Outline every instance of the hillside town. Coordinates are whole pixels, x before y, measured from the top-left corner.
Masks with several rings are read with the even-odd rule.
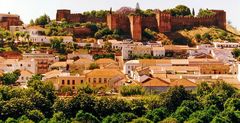
[[[226,84],[235,89],[240,89],[240,35],[229,30],[230,23],[228,23],[226,17],[227,13],[223,10],[200,9],[197,15],[194,9],[190,10],[187,6],[180,5],[167,10],[153,9],[141,10],[138,2],[135,8],[123,7],[115,11],[110,8],[109,10],[91,11],[80,13],[71,13],[71,10],[65,9],[60,9],[56,11],[56,18],[52,19],[46,14],[41,16],[35,20],[31,20],[30,24],[24,24],[19,15],[10,13],[0,14],[0,83],[2,87],[8,86],[12,88],[25,89],[33,88],[41,91],[42,88],[51,88],[45,83],[51,83],[55,97],[47,97],[52,94],[43,92],[47,99],[52,100],[51,105],[51,110],[68,104],[63,102],[56,104],[55,99],[74,99],[80,95],[84,97],[81,92],[96,96],[96,100],[101,97],[113,97],[126,99],[134,102],[134,99],[139,99],[138,95],[147,96],[167,94],[173,88],[182,87],[184,92],[175,91],[178,94],[177,99],[182,94],[203,90],[208,91],[207,85],[213,89],[218,87],[213,83],[220,83],[219,88]],[[99,120],[91,119],[85,123],[96,123],[103,119],[110,114],[97,114],[96,107],[95,115]],[[10,116],[14,117],[16,112],[12,114],[1,114],[1,110],[8,110],[0,107],[0,114],[6,121]],[[168,108],[169,112],[174,111],[178,108],[170,105]],[[173,114],[171,116],[181,123],[187,119],[179,119]],[[68,113],[71,118],[76,115],[77,111]],[[0,100],[6,98],[2,93],[0,88]],[[51,113],[45,112],[45,116],[53,117]],[[162,120],[171,115],[166,115],[162,119],[154,120],[154,122]],[[136,110],[135,114],[139,117],[144,116],[144,113],[138,115]],[[145,115],[146,118],[153,121],[152,117]],[[86,107],[80,110],[89,111]],[[194,99],[186,97],[186,101]],[[239,93],[233,96],[239,97]],[[27,117],[33,116],[28,113]],[[20,113],[19,117],[25,113]],[[177,100],[171,102],[177,103]],[[37,120],[33,122],[38,122],[41,120]],[[79,121],[76,117],[74,120]],[[75,107],[71,107],[73,111]]]
[[[100,88],[105,92],[114,92],[118,93],[121,86],[125,86],[138,85],[143,87],[148,90],[160,91],[166,91],[170,86],[181,85],[189,89],[194,89],[198,83],[205,81],[212,81],[222,80],[238,88],[240,87],[238,83],[240,81],[239,64],[232,50],[240,47],[238,41],[232,42],[225,40],[216,40],[212,43],[204,44],[198,44],[194,46],[184,45],[166,44],[162,41],[155,40],[140,42],[141,39],[135,37],[139,33],[133,30],[139,27],[133,27],[132,32],[132,38],[120,40],[114,39],[92,39],[91,41],[77,38],[73,35],[54,36],[42,34],[47,29],[40,25],[22,25],[19,15],[6,14],[1,14],[1,27],[9,30],[11,34],[19,33],[13,42],[15,46],[33,45],[35,46],[21,53],[14,51],[5,51],[1,53],[1,74],[10,73],[20,69],[20,75],[16,82],[18,86],[26,88],[27,82],[33,75],[40,74],[43,81],[51,81],[58,92],[63,88],[70,88],[74,92],[80,87],[88,85],[95,88]],[[86,21],[91,20],[101,22],[105,21],[104,19],[96,18],[78,14],[67,15],[71,12],[68,10],[57,10],[56,23],[61,23],[65,16],[68,22]],[[58,51],[51,49],[56,45],[63,45],[67,47],[74,46],[74,50],[64,53],[66,55],[55,55]],[[221,28],[226,29],[226,18],[222,21]],[[62,40],[62,44],[52,43],[57,41]],[[112,19],[112,12],[106,16]],[[116,24],[111,23],[109,29]],[[159,25],[159,29],[162,30],[162,25]],[[84,32],[78,31],[79,35]],[[191,26],[190,21],[187,25]],[[74,33],[77,29],[73,28]],[[161,12],[158,9],[157,13]],[[50,49],[45,47],[50,46]],[[132,24],[136,22],[130,22]],[[43,45],[45,49],[41,47]],[[25,36],[20,35],[25,34]]]

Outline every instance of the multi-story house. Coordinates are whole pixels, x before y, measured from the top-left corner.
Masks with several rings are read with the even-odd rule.
[[[15,59],[6,59],[3,64],[4,64],[3,69],[4,72],[12,72],[18,69],[21,70],[27,70],[33,73],[37,73],[37,61],[36,61],[33,59],[21,59],[23,60]]]
[[[55,62],[59,61],[59,58],[56,56],[52,54],[44,53],[34,52],[32,53],[23,53],[23,58],[28,58],[35,59],[35,60],[37,63],[37,72],[35,73],[41,74],[45,73],[49,71],[49,66]]]

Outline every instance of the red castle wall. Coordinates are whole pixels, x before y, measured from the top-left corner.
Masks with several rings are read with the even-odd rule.
[[[207,27],[214,26],[218,27],[222,29],[226,29],[226,12],[222,10],[211,10],[216,13],[214,16],[204,17],[174,17],[172,16],[168,13],[161,12],[160,10],[157,11],[155,16],[143,17],[129,16],[122,14],[108,14],[107,17],[103,18],[98,18],[89,16],[85,16],[81,14],[71,14],[71,10],[58,10],[57,12],[57,16],[56,20],[59,21],[63,18],[70,22],[106,22],[110,30],[119,29],[121,30],[127,34],[131,34],[133,39],[141,39],[142,30],[146,29],[144,28],[149,28],[153,30],[156,30],[160,32],[168,32],[175,31],[181,29],[196,27],[201,26],[205,26]]]
[[[90,16],[83,15],[79,13],[71,13],[71,11],[69,10],[57,10],[56,20],[59,21],[61,21],[63,18],[66,19],[67,22],[72,22],[76,23],[80,22],[78,23],[92,22],[96,23],[101,22],[106,22],[106,17],[102,18],[101,18]]]
[[[144,16],[140,19],[142,19],[142,27],[143,31],[145,28],[149,28],[149,29],[157,31],[158,29],[158,25],[157,27],[158,23],[157,25],[157,20],[155,16],[150,16],[146,17]]]
[[[9,29],[9,26],[18,26],[22,24],[22,23],[19,17],[2,17],[2,20],[0,22],[0,27],[5,29]]]

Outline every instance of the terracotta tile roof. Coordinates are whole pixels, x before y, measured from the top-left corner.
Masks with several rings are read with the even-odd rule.
[[[135,50],[139,51],[146,50],[151,50],[151,47],[145,46],[136,46],[132,49]]]
[[[108,78],[112,77],[121,76],[125,76],[120,70],[112,69],[95,69],[85,75],[88,77],[110,77]]]
[[[161,60],[156,60],[156,64],[171,64],[171,60],[169,59],[159,59]]]
[[[152,47],[152,50],[165,50],[165,48],[163,47]]]
[[[200,71],[200,67],[198,66],[150,66],[150,70],[160,70],[164,71],[168,70],[183,71]]]
[[[65,62],[56,62],[51,65],[50,64],[51,69],[53,67],[66,67],[67,65],[67,63]]]
[[[117,62],[112,59],[108,58],[101,58],[103,59],[99,59],[95,61],[95,63],[100,64],[114,63],[117,64]]]
[[[5,58],[0,56],[0,62],[4,62],[6,59]]]
[[[199,59],[188,59],[189,63],[189,64],[198,63],[223,63],[221,61],[214,59],[203,59],[197,58]]]
[[[187,79],[178,79],[176,80],[172,80],[174,81],[170,83],[170,86],[180,86],[181,85],[185,87],[196,87],[197,85],[197,84]]]
[[[79,59],[73,63],[77,64],[89,64],[93,63],[93,61],[89,59],[81,58],[83,59]]]
[[[45,30],[45,29],[39,26],[28,26],[27,29],[32,29],[41,30]]]
[[[59,70],[53,70],[51,71],[50,71],[46,73],[45,74],[46,77],[51,76],[56,76],[61,74],[63,72]]]
[[[171,63],[174,64],[189,64],[188,59],[171,59]]]
[[[104,66],[105,69],[119,69],[119,66],[113,63],[111,63],[109,64]]]
[[[33,74],[33,73],[27,70],[21,70],[21,75],[28,76],[32,76]]]
[[[14,64],[19,61],[18,60],[18,59],[7,59],[3,62],[6,64]]]
[[[170,84],[166,81],[158,78],[151,78],[147,80],[143,82],[142,81],[142,86],[155,87],[159,87],[163,86],[164,87],[168,87],[169,85]]]

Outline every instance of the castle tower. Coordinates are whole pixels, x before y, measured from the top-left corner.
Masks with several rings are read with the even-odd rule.
[[[117,19],[116,15],[110,13],[110,14],[107,15],[107,25],[110,30],[118,29],[117,28]]]
[[[142,23],[141,16],[137,15],[130,15],[129,17],[130,25],[131,35],[133,40],[137,41],[141,41],[142,37]]]
[[[216,13],[216,18],[217,26],[222,29],[226,30],[226,12],[223,10],[211,10]]]
[[[57,10],[56,19],[56,21],[60,21],[65,18],[67,20],[68,20],[68,16],[69,16],[71,12],[72,11],[68,10],[62,9],[64,10]]]
[[[171,14],[169,13],[164,13],[159,10],[156,12],[156,17],[158,25],[158,28],[159,32],[171,32],[172,28],[171,23]]]

